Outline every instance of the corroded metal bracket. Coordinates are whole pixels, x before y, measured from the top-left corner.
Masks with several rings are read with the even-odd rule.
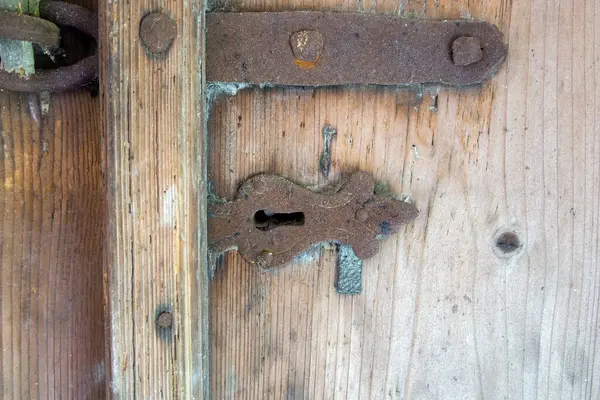
[[[58,45],[59,33],[57,25],[72,27],[98,40],[98,19],[96,14],[78,5],[60,1],[41,1],[40,6],[40,18],[20,16],[16,13],[14,17],[16,21],[27,21],[26,25],[18,22],[19,29],[9,31],[10,28],[0,29],[0,36],[11,39],[18,39],[55,47]],[[34,74],[25,77],[18,74],[0,70],[0,89],[21,92],[64,91],[77,89],[91,82],[97,77],[98,63],[98,55],[94,54],[72,65],[53,69],[45,69],[39,70]],[[0,13],[0,22],[10,17],[10,13]]]
[[[481,83],[492,75],[507,55],[499,29],[485,22],[461,21],[426,21],[379,15],[320,12],[269,12],[223,13],[206,13],[206,76],[208,82],[219,82],[270,85],[321,86],[354,84],[403,85],[430,83],[453,85],[469,85]],[[18,91],[58,91],[76,88],[94,79],[97,74],[97,57],[91,56],[74,65],[53,70],[42,70],[27,79],[22,79],[4,71],[0,71],[0,88]],[[59,29],[54,25],[34,17],[13,15],[0,12],[0,21],[5,21],[8,26],[0,30],[0,36],[57,46]],[[96,38],[97,22],[94,14],[78,6],[58,1],[44,1],[40,7],[40,15],[58,24],[72,26]],[[166,28],[146,21],[140,25],[142,41],[148,46],[147,36],[153,36],[156,42],[167,44],[157,49],[162,52],[169,48],[177,26]]]
[[[378,252],[378,240],[396,232],[399,226],[414,219],[418,213],[414,205],[390,197],[374,194],[374,180],[367,172],[358,172],[335,191],[317,193],[297,185],[286,179],[275,175],[262,174],[254,176],[242,184],[234,201],[220,204],[214,204],[209,207],[208,232],[209,249],[214,253],[221,253],[237,248],[244,258],[251,263],[266,268],[281,266],[315,244],[322,242],[336,242],[351,246],[356,256],[362,259],[370,258]]]
[[[461,20],[449,21],[426,21],[383,15],[318,12],[265,12],[225,13],[218,12],[206,14],[207,35],[206,40],[206,76],[208,82],[232,82],[254,84],[314,86],[356,84],[401,85],[432,83],[451,85],[469,85],[481,83],[493,75],[507,53],[501,34],[495,26],[487,23]]]

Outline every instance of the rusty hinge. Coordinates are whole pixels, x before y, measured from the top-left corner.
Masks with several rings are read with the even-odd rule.
[[[397,232],[399,226],[414,219],[418,212],[413,205],[388,196],[374,194],[374,179],[367,172],[356,172],[342,185],[325,191],[315,192],[297,185],[286,179],[275,175],[259,174],[245,181],[238,190],[235,200],[209,205],[208,232],[209,247],[212,253],[219,254],[236,248],[249,263],[268,269],[281,266],[318,243],[333,242],[345,245],[352,251],[349,256],[364,259],[374,256],[378,250],[378,240]],[[338,277],[338,290],[340,290],[340,277]]]
[[[434,83],[450,85],[469,85],[481,83],[492,75],[508,53],[498,29],[489,23],[459,20],[451,21],[428,21],[373,14],[356,14],[321,12],[262,12],[226,13],[217,12],[206,14],[207,35],[206,40],[206,77],[208,82],[234,82],[256,84],[314,86],[356,84],[405,85],[423,83]]]

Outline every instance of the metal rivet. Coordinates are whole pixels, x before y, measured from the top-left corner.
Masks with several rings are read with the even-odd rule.
[[[369,216],[368,212],[364,209],[360,209],[356,211],[355,216],[358,221],[363,222],[367,221],[367,220]]]
[[[161,12],[155,12],[147,15],[143,18],[140,24],[139,34],[144,46],[150,53],[159,54],[166,52],[170,47],[177,33],[177,24],[171,17]]]
[[[256,260],[257,263],[259,267],[263,268],[267,268],[272,264],[273,258],[273,254],[271,251],[267,250],[263,250],[258,256]]]
[[[172,325],[173,320],[172,313],[167,311],[163,311],[158,315],[157,320],[157,325],[161,328],[170,328]]]
[[[477,37],[461,36],[452,42],[452,58],[455,65],[460,66],[467,66],[479,62],[483,57],[483,52],[480,41]]]
[[[297,64],[301,66],[311,66],[318,62],[323,49],[324,41],[322,34],[320,32],[312,30],[302,30],[293,33],[290,37],[290,44]]]

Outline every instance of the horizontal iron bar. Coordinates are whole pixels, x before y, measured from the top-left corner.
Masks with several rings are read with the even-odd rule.
[[[479,84],[490,77],[504,59],[507,51],[498,28],[487,23],[460,20],[452,21],[426,21],[382,15],[320,12],[258,12],[226,13],[216,12],[206,14],[207,33],[206,38],[206,76],[208,82],[236,82],[240,83],[309,86],[320,86],[354,84],[405,85],[421,83],[435,83],[451,85],[466,85]]]

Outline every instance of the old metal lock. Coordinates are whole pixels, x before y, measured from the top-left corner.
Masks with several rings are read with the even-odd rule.
[[[400,225],[414,219],[419,212],[412,204],[374,193],[374,181],[370,174],[363,172],[356,172],[339,188],[325,192],[314,192],[276,175],[260,174],[249,179],[241,185],[234,200],[210,205],[208,224],[209,246],[211,252],[219,254],[236,248],[247,261],[262,268],[275,268],[287,263],[304,251],[321,242],[333,242],[347,246],[340,254],[348,258],[347,263],[354,262],[355,266],[347,271],[341,268],[341,273],[355,274],[361,260],[374,256],[378,250],[378,240],[397,232]],[[343,276],[338,281],[338,291],[355,292],[360,289],[346,289]]]

